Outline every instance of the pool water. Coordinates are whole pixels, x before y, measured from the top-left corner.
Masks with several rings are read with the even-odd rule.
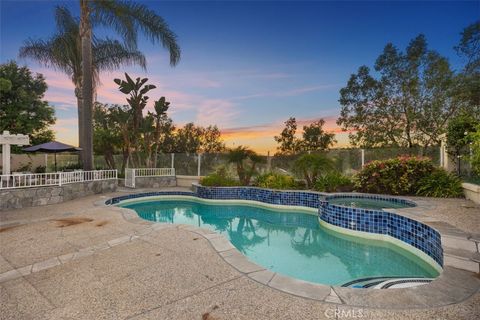
[[[386,200],[374,199],[363,198],[345,197],[340,197],[338,198],[333,198],[328,200],[329,203],[335,205],[340,205],[344,206],[361,208],[368,209],[380,209],[389,208],[401,208],[412,207],[407,203],[395,202]]]
[[[333,285],[339,285],[355,279],[374,276],[436,277],[439,273],[429,264],[407,251],[387,242],[343,235],[322,227],[319,223],[317,216],[300,212],[277,211],[255,206],[224,204],[208,204],[187,200],[159,200],[144,202],[130,203],[121,206],[136,211],[141,218],[157,222],[180,224],[187,224],[209,229],[226,236],[234,246],[252,261],[270,270],[292,277],[312,282]]]

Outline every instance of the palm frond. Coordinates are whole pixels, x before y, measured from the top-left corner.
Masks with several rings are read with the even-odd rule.
[[[93,58],[93,66],[99,71],[106,70],[111,71],[119,68],[123,65],[139,65],[146,71],[146,58],[139,50],[131,49],[123,45],[118,41],[107,38],[108,39],[96,39],[92,48]]]
[[[129,48],[136,48],[137,40],[137,34],[139,30],[153,43],[159,43],[170,52],[170,63],[173,67],[180,61],[181,51],[177,41],[177,36],[170,28],[164,19],[144,5],[138,3],[123,1],[97,1],[93,3],[94,9],[92,16],[92,20],[99,24],[109,27],[113,27],[123,38],[126,44]]]
[[[63,34],[71,32],[75,32],[78,33],[79,25],[79,19],[74,17],[66,7],[62,6],[56,6],[54,15],[57,29],[57,32]]]
[[[48,40],[41,40],[29,39],[25,41],[23,45],[20,49],[19,56],[22,58],[29,58],[33,59],[37,61],[42,65],[46,67],[61,71],[71,76],[73,71],[67,57],[63,53],[63,46],[58,46],[58,38],[54,37]]]
[[[95,1],[91,2],[92,9],[91,18],[91,22],[93,26],[98,26],[111,27],[121,36],[125,43],[125,45],[132,49],[137,47],[138,29],[135,25],[135,22],[131,18],[128,11],[126,11],[124,7],[118,5],[117,1],[109,0],[104,0],[100,1]]]

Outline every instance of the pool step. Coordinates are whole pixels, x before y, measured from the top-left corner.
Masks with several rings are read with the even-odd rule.
[[[394,277],[370,277],[366,278],[362,278],[351,281],[346,283],[342,285],[342,287],[359,288],[385,289],[394,288],[401,288],[417,286],[431,282],[434,279],[428,278],[416,278]]]
[[[385,282],[380,283],[373,287],[375,289],[386,289],[405,288],[412,287],[429,283],[434,280],[430,278],[401,278],[403,279],[398,279],[383,281]]]
[[[465,237],[451,236],[447,236],[443,235],[441,239],[444,248],[459,249],[464,251],[468,251],[472,253],[476,252],[476,247],[474,242],[470,240],[469,240]]]
[[[472,261],[471,259],[474,253],[475,252],[455,248],[451,248],[445,247],[444,250],[444,265],[446,265],[465,270],[473,272],[479,272],[479,267],[478,263]]]

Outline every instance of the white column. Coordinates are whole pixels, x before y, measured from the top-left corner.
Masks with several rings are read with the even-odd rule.
[[[11,166],[10,165],[10,148],[11,144],[20,146],[29,144],[29,138],[27,135],[17,134],[11,134],[6,129],[0,136],[0,144],[2,144],[2,165],[3,167],[2,171],[3,175],[9,175]]]
[[[175,155],[173,152],[171,155],[171,168],[174,168],[174,161]]]
[[[442,140],[441,144],[439,152],[440,152],[440,167],[443,168],[444,168],[444,147],[445,149],[444,144],[444,143]]]
[[[198,154],[198,163],[197,172],[197,176],[200,177],[201,175],[201,154]]]
[[[363,149],[361,149],[361,166],[363,167],[365,164],[365,150]]]
[[[2,167],[3,165],[2,174],[5,175],[9,175],[10,173],[10,144],[3,144],[2,147]]]

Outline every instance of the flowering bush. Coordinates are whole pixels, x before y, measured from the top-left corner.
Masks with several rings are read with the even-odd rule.
[[[401,195],[416,194],[421,179],[432,174],[436,169],[430,159],[425,157],[400,156],[400,157],[380,161],[378,160],[367,163],[355,177],[355,189],[362,192],[390,194],[395,195]]]

